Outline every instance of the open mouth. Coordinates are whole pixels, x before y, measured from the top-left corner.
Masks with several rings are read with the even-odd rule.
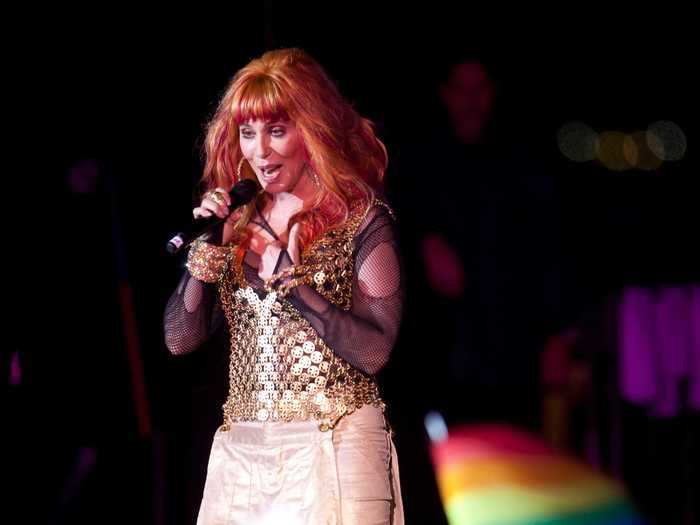
[[[282,165],[280,164],[276,164],[268,166],[261,168],[262,174],[264,178],[271,178],[277,175]]]

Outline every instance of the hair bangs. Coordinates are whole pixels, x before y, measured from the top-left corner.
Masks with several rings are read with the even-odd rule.
[[[282,120],[289,120],[287,109],[288,104],[279,86],[269,76],[261,75],[249,79],[242,87],[239,92],[239,96],[235,97],[233,101],[233,118],[237,125],[253,120],[265,120],[269,121]]]

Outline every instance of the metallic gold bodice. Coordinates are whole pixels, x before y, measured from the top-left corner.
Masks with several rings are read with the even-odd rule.
[[[237,246],[218,247],[199,242],[192,246],[188,260],[188,267],[193,276],[205,282],[218,282],[221,302],[231,332],[231,355],[229,373],[229,394],[224,406],[224,428],[232,421],[268,421],[317,420],[322,431],[333,428],[341,417],[366,404],[372,404],[384,408],[375,379],[355,368],[333,352],[292,303],[275,292],[257,292],[246,283],[242,269],[244,250]],[[327,232],[304,250],[297,271],[308,274],[310,286],[338,307],[348,311],[352,303],[352,293],[354,236],[367,211],[363,209],[354,211],[341,227]]]

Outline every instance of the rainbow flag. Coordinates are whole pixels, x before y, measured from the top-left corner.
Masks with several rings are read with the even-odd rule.
[[[524,432],[505,425],[476,425],[450,429],[447,438],[433,443],[431,453],[441,497],[450,525],[637,525],[645,523],[629,501],[621,485],[579,461],[552,450],[539,439]]]

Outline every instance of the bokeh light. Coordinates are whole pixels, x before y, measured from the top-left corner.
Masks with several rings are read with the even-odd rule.
[[[625,156],[625,142],[626,136],[624,133],[616,131],[607,131],[600,134],[600,146],[598,154],[599,161],[607,168],[614,171],[622,171],[630,169],[632,166]]]
[[[623,147],[623,151],[625,158],[632,167],[642,170],[649,171],[654,170],[659,168],[663,162],[658,156],[653,153],[648,144],[646,132],[638,131],[631,134],[626,135]]]
[[[598,156],[599,143],[598,134],[589,126],[582,122],[570,122],[562,125],[557,134],[557,140],[560,152],[567,158],[576,162],[584,162],[593,160]]]
[[[646,140],[649,148],[659,159],[667,161],[678,161],[684,157],[687,149],[687,140],[685,135],[681,128],[676,124],[670,121],[658,121],[648,126],[646,134]]]

